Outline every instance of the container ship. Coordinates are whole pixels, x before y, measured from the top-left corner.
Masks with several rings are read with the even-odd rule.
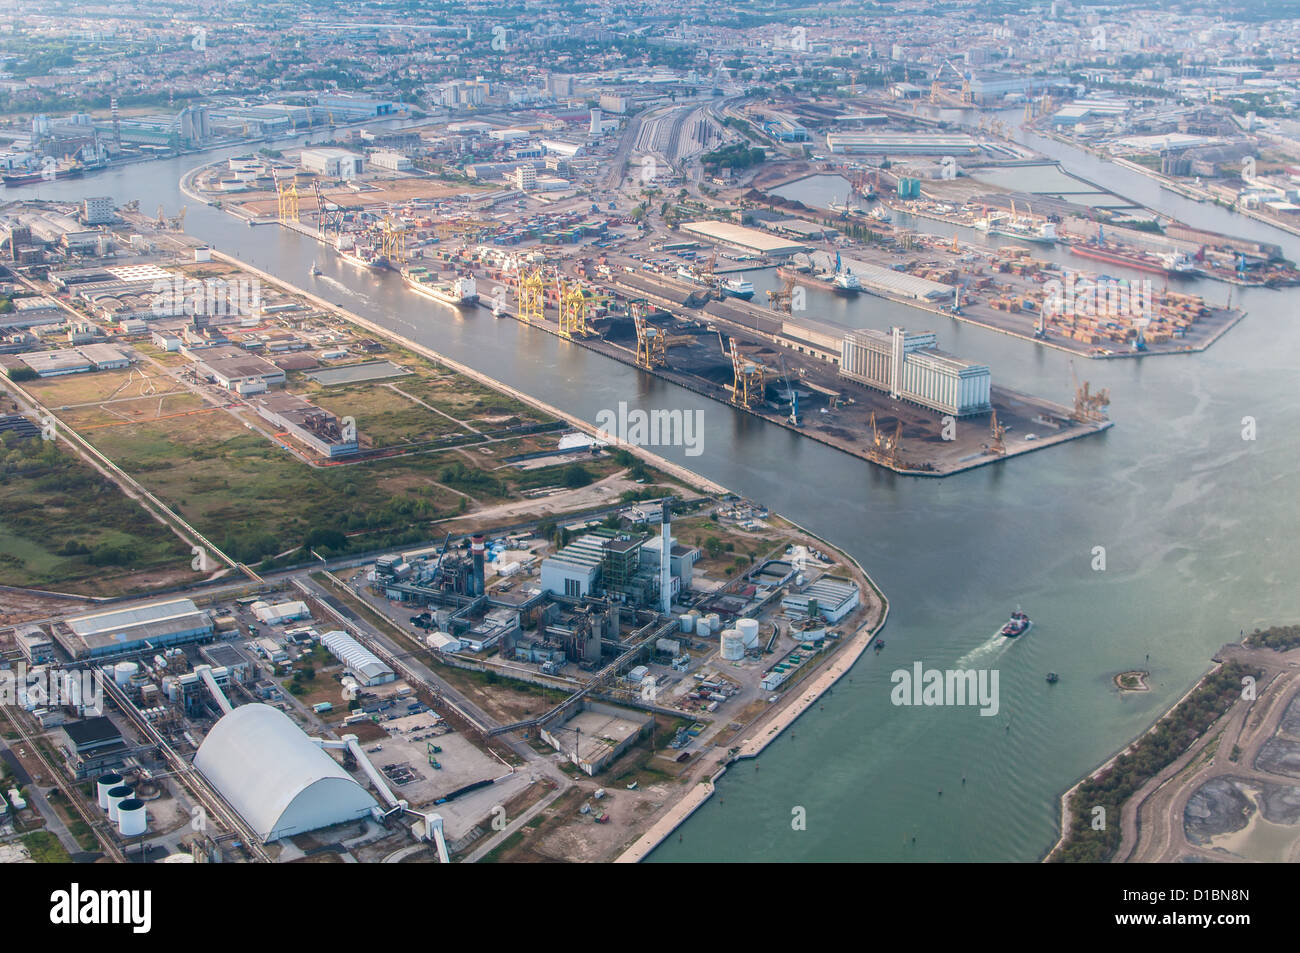
[[[1016,637],[1029,631],[1033,624],[1026,614],[1018,608],[1012,614],[1009,620],[1001,630],[1001,635],[1010,638]]]
[[[402,276],[408,285],[419,294],[453,307],[462,307],[478,302],[478,295],[475,278],[471,276],[458,276],[449,281],[439,281],[428,269],[421,266],[402,269]]]

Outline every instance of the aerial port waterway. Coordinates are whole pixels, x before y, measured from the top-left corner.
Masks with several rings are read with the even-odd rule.
[[[1113,429],[1021,459],[936,480],[897,475],[543,332],[478,311],[462,316],[411,294],[396,274],[368,274],[323,252],[315,240],[277,228],[249,228],[224,213],[189,202],[186,231],[251,264],[305,287],[313,259],[323,270],[313,293],[586,421],[618,405],[703,411],[703,454],[689,457],[680,446],[649,449],[789,517],[852,555],[890,598],[888,646],[861,659],[822,700],[756,758],[731,765],[712,797],[651,855],[650,860],[1038,860],[1057,839],[1060,794],[1138,735],[1207,671],[1211,654],[1241,630],[1300,620],[1293,568],[1300,559],[1300,390],[1295,381],[1300,332],[1289,293],[1254,288],[1234,289],[1234,303],[1250,315],[1205,353],[1084,363],[1079,374],[1110,390]],[[1072,397],[1068,354],[862,294],[854,301],[811,295],[809,316],[848,327],[933,329],[942,349],[991,366],[996,383],[1067,404]],[[1047,140],[1031,143],[1082,176],[1200,227],[1275,240],[1292,260],[1300,259],[1300,240],[1159,188],[1157,183]],[[998,669],[1001,706],[992,718],[973,707],[895,707],[890,673],[918,661],[928,668]],[[174,185],[195,157],[100,172],[92,192],[172,209],[187,203]],[[84,196],[91,182],[68,181],[9,190],[8,198]],[[999,642],[994,635],[1019,603],[1036,622],[1026,637]],[[1148,670],[1151,692],[1119,692],[1112,677],[1132,669]],[[759,298],[780,279],[755,272]],[[806,830],[792,829],[793,808],[806,809]],[[1245,417],[1255,422],[1256,440],[1242,440]],[[1222,284],[1196,291],[1222,301]]]

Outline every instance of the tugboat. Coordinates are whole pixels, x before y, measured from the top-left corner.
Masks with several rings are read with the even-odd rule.
[[[1059,680],[1059,675],[1054,672],[1049,672],[1046,676],[1047,683],[1052,684],[1056,684]]]
[[[1032,623],[1027,614],[1018,608],[1012,614],[1009,620],[1001,630],[1001,635],[1010,638],[1016,637],[1027,632],[1032,627]]]

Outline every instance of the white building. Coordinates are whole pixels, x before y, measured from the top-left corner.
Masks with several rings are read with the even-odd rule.
[[[328,177],[343,179],[351,179],[365,172],[365,157],[356,153],[338,148],[323,147],[302,150],[300,158],[303,169]]]
[[[394,681],[396,676],[392,669],[347,633],[341,630],[334,630],[321,636],[321,644],[333,654],[362,685],[367,687]]]
[[[369,161],[374,168],[383,169],[389,171],[407,171],[413,169],[413,162],[409,157],[397,152],[380,150],[372,152],[369,157]]]
[[[264,843],[336,824],[366,818],[378,804],[372,796],[284,713],[265,704],[255,703],[233,709],[213,726],[194,757],[194,764]]]

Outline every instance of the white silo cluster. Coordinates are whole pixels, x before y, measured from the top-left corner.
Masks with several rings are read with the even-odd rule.
[[[147,808],[143,801],[136,797],[134,789],[124,781],[123,776],[114,772],[106,774],[96,780],[97,804],[108,814],[110,820],[118,826],[119,833],[124,837],[140,836],[147,831]]]

